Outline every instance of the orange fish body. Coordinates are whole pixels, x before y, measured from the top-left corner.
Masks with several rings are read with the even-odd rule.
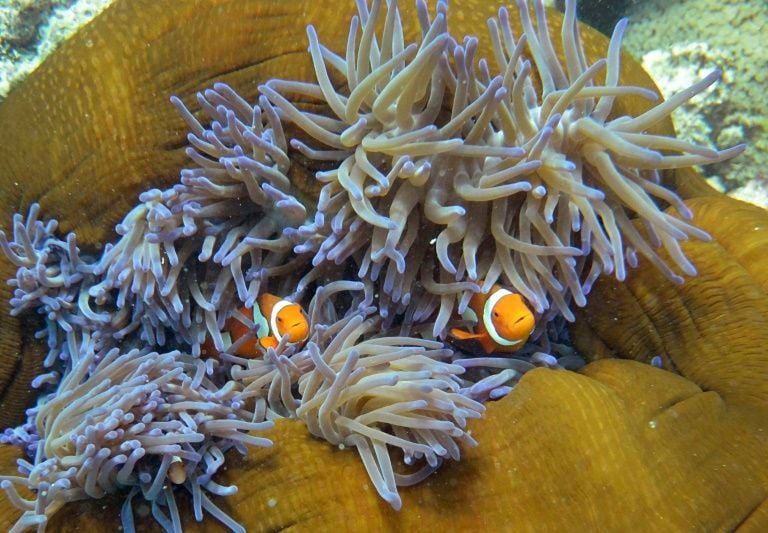
[[[281,339],[285,336],[288,344],[295,344],[305,341],[309,335],[309,325],[307,317],[300,305],[268,293],[262,293],[253,308],[243,306],[238,310],[245,316],[251,315],[256,327],[255,335],[243,341],[238,348],[232,354],[247,358],[253,358],[262,356],[268,347],[277,347]],[[225,323],[222,335],[226,350],[233,344],[243,337],[252,333],[250,329],[238,319],[231,317]],[[203,345],[203,353],[218,354],[209,336]]]
[[[475,341],[479,343],[487,354],[496,353],[513,353],[523,346],[534,329],[535,323],[535,318],[532,312],[520,294],[514,293],[495,284],[487,294],[476,293],[471,297],[468,308],[463,317],[476,322],[473,332],[453,327],[450,331],[452,336],[461,341]]]

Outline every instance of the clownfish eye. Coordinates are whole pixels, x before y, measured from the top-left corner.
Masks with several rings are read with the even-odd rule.
[[[283,317],[278,317],[277,321],[282,323],[283,321]]]
[[[493,313],[493,317],[496,318],[498,318],[500,315],[498,311],[494,311]]]

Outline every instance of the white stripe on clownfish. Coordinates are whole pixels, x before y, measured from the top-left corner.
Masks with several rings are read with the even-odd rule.
[[[271,314],[269,319],[271,328],[271,335],[276,339],[278,343],[282,340],[282,336],[279,331],[278,326],[278,315],[281,310],[288,306],[294,303],[284,299],[279,301],[273,306]]]
[[[504,338],[498,332],[492,316],[495,305],[505,296],[514,294],[510,291],[504,288],[500,288],[489,296],[484,305],[483,312],[483,322],[490,337],[497,343],[503,346],[513,346],[518,344],[522,341],[520,339],[515,341]]]

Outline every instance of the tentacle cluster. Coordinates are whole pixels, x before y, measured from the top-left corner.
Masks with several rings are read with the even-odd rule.
[[[373,296],[361,282],[336,281],[320,288],[310,304],[313,333],[302,350],[289,350],[281,346],[269,352],[263,360],[241,361],[245,366],[233,369],[233,376],[246,385],[238,400],[257,399],[256,414],[265,418],[290,417],[302,420],[311,433],[333,444],[357,448],[372,481],[380,495],[397,510],[402,505],[396,486],[415,484],[434,472],[445,458],[460,459],[459,443],[475,447],[476,443],[466,431],[466,420],[479,417],[484,412],[484,405],[463,390],[465,366],[451,362],[456,354],[438,341],[380,331],[381,321],[371,303]],[[475,386],[488,394],[501,393],[515,377],[506,371],[494,379]],[[396,472],[390,457],[390,449],[400,450],[405,465],[413,465],[414,471],[407,473]],[[357,293],[347,305],[340,301],[349,297],[350,290]],[[347,310],[339,316],[338,308]]]
[[[163,354],[134,350],[122,353],[116,348],[104,351],[98,338],[86,338],[80,348],[78,364],[63,378],[56,392],[39,408],[35,420],[38,437],[33,462],[20,461],[20,476],[0,476],[0,484],[12,502],[24,512],[17,525],[22,528],[44,526],[49,517],[67,502],[88,498],[99,498],[116,491],[133,489],[123,510],[123,523],[132,530],[131,498],[140,491],[152,504],[154,515],[173,530],[180,531],[181,522],[173,493],[173,484],[183,485],[192,494],[196,515],[206,510],[215,516],[223,514],[204,491],[220,495],[232,494],[237,488],[220,486],[211,479],[223,462],[225,451],[235,445],[244,452],[244,445],[269,446],[272,441],[246,433],[268,429],[270,422],[247,422],[248,415],[234,398],[236,389],[230,383],[218,388],[207,376],[204,362],[176,351]],[[17,484],[36,491],[36,500],[26,500],[15,490]]]
[[[722,160],[740,153],[742,145],[718,152],[672,138],[644,133],[682,103],[718,79],[718,71],[638,117],[610,117],[615,99],[630,95],[656,99],[653,91],[619,84],[620,44],[627,21],[620,21],[612,37],[607,58],[588,64],[579,36],[574,2],[568,2],[561,34],[565,61],[558,59],[541,1],[534,2],[535,21],[525,0],[517,1],[524,32],[516,39],[505,7],[489,23],[497,75],[485,59],[476,60],[477,38],[457,42],[446,30],[447,2],[439,1],[432,20],[424,0],[416,2],[422,34],[419,42],[406,44],[396,1],[374,0],[371,6],[358,1],[358,15],[352,19],[345,53],[340,56],[322,45],[313,26],[308,27],[309,49],[315,69],[316,83],[273,80],[259,88],[281,115],[304,131],[308,140],[293,139],[290,144],[312,160],[338,162],[336,168],[316,174],[323,186],[314,220],[299,231],[305,240],[295,251],[313,253],[314,265],[356,260],[359,277],[377,282],[381,312],[386,318],[403,312],[418,323],[438,312],[434,333],[441,335],[456,305],[455,293],[464,293],[460,311],[473,291],[488,291],[495,282],[514,288],[526,297],[538,313],[572,319],[571,302],[584,306],[589,288],[599,274],[613,272],[620,280],[626,276],[626,264],[635,265],[638,253],[653,261],[671,280],[682,281],[674,267],[691,276],[696,272],[678,245],[689,237],[704,239],[708,236],[686,221],[691,215],[677,196],[660,184],[660,170]],[[329,114],[304,113],[288,99],[292,96],[314,99],[326,104]],[[675,206],[681,218],[661,211],[661,202]],[[657,248],[664,247],[673,259],[670,266],[658,255]],[[631,219],[643,222],[638,230]]]

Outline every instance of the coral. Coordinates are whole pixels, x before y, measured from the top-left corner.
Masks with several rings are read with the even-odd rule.
[[[768,121],[764,118],[768,101],[764,89],[768,80],[764,66],[768,58],[765,47],[755,45],[762,39],[765,26],[768,21],[768,8],[762,2],[711,2],[707,0],[687,0],[673,3],[658,1],[638,3],[629,7],[627,13],[633,23],[626,40],[627,49],[642,61],[643,67],[652,75],[666,96],[698,75],[697,71],[705,71],[717,66],[723,69],[723,83],[682,107],[672,115],[681,138],[709,146],[723,142],[726,135],[731,139],[727,142],[749,142],[750,148],[737,160],[717,164],[702,170],[716,185],[744,200],[768,207],[764,192],[750,195],[741,189],[761,174],[766,165],[765,155],[768,151]],[[759,182],[752,185],[760,187]]]
[[[48,56],[54,49],[107,6],[113,0],[7,0],[0,8],[0,102],[4,99],[9,90],[22,80]]]

